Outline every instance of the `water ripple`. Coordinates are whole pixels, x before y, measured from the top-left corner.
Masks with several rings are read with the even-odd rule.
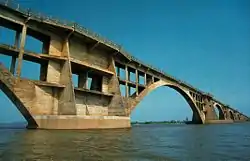
[[[58,130],[43,130],[5,129],[0,129],[0,160],[6,161],[11,160],[51,160],[56,161],[67,160],[71,161],[80,160],[95,161],[100,160],[104,161],[113,160],[129,161],[131,160],[142,161],[161,160],[167,161],[188,160],[193,161],[210,160],[214,161],[218,160],[243,160],[250,160],[250,124],[242,124],[232,125],[227,125],[196,126],[182,125],[172,126],[164,125],[149,125],[136,126],[131,129],[107,130]]]

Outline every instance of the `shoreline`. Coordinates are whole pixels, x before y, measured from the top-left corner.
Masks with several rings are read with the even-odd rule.
[[[191,122],[189,121],[176,121],[173,120],[169,121],[148,121],[142,122],[134,121],[136,122],[131,122],[131,125],[146,124],[188,124]]]

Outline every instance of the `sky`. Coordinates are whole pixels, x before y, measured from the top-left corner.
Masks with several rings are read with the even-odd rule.
[[[250,20],[250,0],[188,0],[157,0],[153,1],[147,0],[98,0],[92,1],[70,0],[53,1],[47,0],[19,0],[21,5],[57,18],[73,21],[117,43],[122,45],[124,49],[144,62],[152,65],[163,70],[169,74],[181,79],[206,92],[212,93],[217,99],[250,116]],[[188,118],[191,119],[192,113],[191,109],[182,96],[174,90],[167,87],[160,87],[145,97],[132,113],[132,121],[144,121],[155,120],[155,121],[176,119],[181,120]],[[23,120],[21,115],[14,106],[2,92],[0,95],[0,122],[5,122]],[[24,73],[32,77],[36,74],[35,69],[28,65],[24,69]],[[0,30],[0,41],[13,41],[8,38],[4,32]],[[0,55],[0,60],[7,64],[7,59]],[[37,45],[30,44],[33,48]]]

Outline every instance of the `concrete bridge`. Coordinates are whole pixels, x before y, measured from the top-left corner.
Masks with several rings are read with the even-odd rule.
[[[7,1],[0,0],[0,24],[2,29],[7,28],[15,33],[14,40],[14,44],[0,44],[0,53],[11,58],[10,67],[4,66],[1,62],[0,69],[0,88],[16,106],[28,123],[28,128],[59,129],[114,128],[125,128],[130,127],[130,114],[139,102],[149,93],[159,87],[163,86],[167,86],[174,89],[183,96],[190,106],[193,112],[192,123],[200,124],[211,123],[225,123],[240,121],[245,121],[248,117],[240,112],[217,100],[212,95],[203,92],[190,85],[138,60],[126,52],[118,45],[82,27],[75,23],[70,23],[41,15],[22,8],[17,4],[11,3]],[[30,61],[40,65],[40,76],[39,80],[32,80],[22,77],[22,68],[25,61]],[[32,37],[41,42],[41,53],[25,50],[25,46],[28,42],[27,37]],[[74,85],[72,79],[73,75],[77,77],[78,84]],[[219,109],[219,116],[216,115],[215,108]],[[5,39],[5,37],[0,37],[0,39]]]

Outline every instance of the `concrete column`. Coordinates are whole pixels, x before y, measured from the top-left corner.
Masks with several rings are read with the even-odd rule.
[[[16,57],[12,56],[11,64],[10,68],[10,72],[14,75],[15,71],[16,59]],[[14,45],[16,49],[18,49],[20,36],[20,32],[16,31],[15,40],[15,44]]]
[[[223,112],[225,120],[228,119],[228,115],[227,110],[224,109]]]
[[[121,68],[117,67],[117,76],[120,77],[120,69]]]
[[[204,103],[205,114],[206,120],[214,120],[218,119],[218,118],[214,109],[212,100],[208,98],[204,98],[204,101],[205,105]],[[195,99],[197,95],[198,94],[195,94]],[[198,108],[200,109],[198,110],[204,110],[202,109]]]
[[[152,76],[152,83],[154,83],[154,76]]]
[[[10,71],[14,76],[15,71],[16,59],[16,57],[14,56],[12,56],[10,70]]]
[[[88,85],[87,87],[88,83],[88,72],[83,72],[85,73],[80,73],[79,75],[78,86],[79,88],[83,88],[87,89]]]
[[[145,72],[144,74],[144,84],[146,87],[147,83],[147,77]]]
[[[92,80],[90,89],[93,90],[97,91],[102,92],[102,79],[100,77],[96,76],[92,76]]]
[[[200,123],[200,117],[198,113],[197,112],[193,112],[192,121],[192,123],[197,124],[195,123]]]
[[[139,79],[138,74],[138,70],[136,68],[135,72],[136,80],[136,95],[140,94],[139,93],[138,89]]]
[[[136,70],[136,80],[137,84],[140,84],[139,73],[137,69]]]
[[[51,43],[47,40],[43,42],[42,53],[44,54],[48,54],[49,52],[50,44]]]
[[[25,43],[27,30],[27,25],[25,24],[22,29],[22,33],[20,45],[18,58],[18,62],[17,67],[16,76],[19,77],[21,76],[22,63],[24,50]]]
[[[47,72],[48,68],[48,64],[44,63],[45,64],[41,64],[40,71],[40,80],[42,81],[46,81]]]
[[[69,47],[69,43],[68,39],[66,39],[63,44],[62,55],[63,55],[67,56],[67,60],[63,62],[62,67],[61,65],[60,83],[66,86],[62,89],[62,90],[59,95],[58,104],[58,114],[61,115],[76,115],[76,105],[75,100],[74,85],[72,79],[72,75],[70,59]]]
[[[15,45],[14,43],[15,48],[18,48],[19,44],[20,34],[20,32],[16,31],[15,40]]]
[[[87,70],[86,75],[85,88],[88,89],[88,78],[89,72]]]
[[[128,68],[126,64],[125,69],[126,80],[125,83],[126,81],[125,86],[125,96],[128,97],[129,95],[128,91],[129,93],[128,89]]]
[[[146,79],[146,81],[147,85],[152,84],[152,77],[148,75]]]
[[[98,91],[98,87],[99,89],[98,84],[98,78],[97,78],[93,76],[92,77],[92,81],[90,86],[90,90],[93,90]]]
[[[107,76],[103,75],[101,81],[102,79],[102,84],[101,82],[102,86],[101,92],[105,93],[109,93],[109,86],[108,88],[110,78]]]
[[[16,57],[14,56],[12,56],[11,64],[10,68],[10,72],[14,75],[15,71],[16,61]],[[16,49],[18,49],[20,36],[20,32],[16,31],[15,40],[15,44],[14,45]]]
[[[132,81],[130,79],[130,71],[128,69],[128,81]]]

